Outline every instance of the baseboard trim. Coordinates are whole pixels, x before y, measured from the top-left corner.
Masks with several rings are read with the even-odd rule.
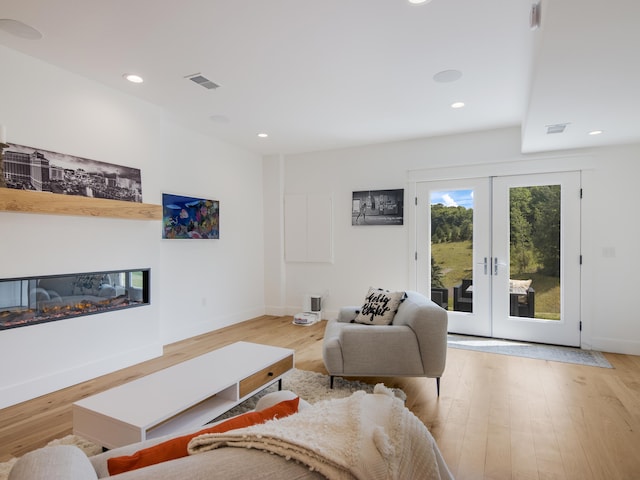
[[[161,335],[163,343],[166,345],[204,334],[251,319],[265,315],[265,308],[254,308],[230,315],[211,318],[193,324],[187,329],[184,324],[180,326],[180,330],[164,330]]]
[[[59,371],[53,374],[31,379],[26,382],[12,385],[0,389],[0,409],[4,408],[87,381],[98,377],[163,355],[162,344],[151,344],[132,350],[72,368]]]
[[[285,307],[271,306],[265,306],[265,314],[268,315],[279,316],[283,316],[287,315]]]
[[[615,353],[640,356],[640,342],[636,341],[623,340],[614,338],[602,337],[591,337],[591,345],[590,346],[592,350]]]

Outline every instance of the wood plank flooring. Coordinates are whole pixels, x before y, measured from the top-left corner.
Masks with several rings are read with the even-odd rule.
[[[435,380],[421,378],[359,379],[371,383],[384,382],[390,386],[402,388],[407,394],[407,406],[429,427],[456,479],[535,479],[628,480],[640,478],[640,356],[605,354],[614,370],[454,349],[449,349],[446,369],[441,386],[441,396],[437,398]],[[291,317],[265,316],[167,346],[162,357],[14,406],[0,410],[0,462],[44,445],[51,440],[71,433],[71,404],[80,399],[236,341],[243,340],[296,349],[296,368],[326,373],[322,360],[321,348],[325,322],[307,327],[291,325]]]

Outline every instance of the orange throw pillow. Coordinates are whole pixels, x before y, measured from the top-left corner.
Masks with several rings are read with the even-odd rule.
[[[187,448],[191,439],[200,435],[210,433],[221,433],[265,422],[272,419],[285,417],[298,411],[299,398],[297,397],[291,400],[287,400],[260,411],[252,411],[229,419],[214,426],[185,436],[177,437],[139,451],[129,456],[112,457],[107,460],[109,474],[114,475],[128,471],[187,456]]]

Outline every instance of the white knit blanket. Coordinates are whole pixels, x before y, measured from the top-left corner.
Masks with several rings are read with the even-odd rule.
[[[321,401],[294,415],[245,428],[218,434],[205,434],[192,439],[189,445],[189,453],[194,454],[226,446],[260,449],[303,463],[330,479],[360,479],[364,480],[391,479],[452,479],[451,475],[441,456],[433,438],[424,424],[397,399],[389,389],[379,384],[372,395],[359,391],[346,398]]]

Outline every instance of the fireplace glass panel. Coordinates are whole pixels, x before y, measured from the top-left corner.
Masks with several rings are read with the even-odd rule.
[[[4,279],[0,279],[0,330],[25,326],[69,318],[146,305],[150,304],[149,291],[150,269],[110,271]]]

